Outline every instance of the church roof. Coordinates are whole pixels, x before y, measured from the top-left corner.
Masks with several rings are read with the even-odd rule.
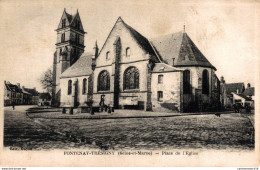
[[[69,22],[70,23],[71,23],[73,16],[65,11],[65,13]]]
[[[63,29],[62,23],[63,19],[66,19],[67,20],[65,25],[67,26],[65,27],[70,26],[72,27],[70,28],[75,28],[84,33],[84,29],[82,24],[81,21],[78,10],[77,11],[77,12],[73,14],[69,14],[66,10],[67,9],[64,9],[60,22],[56,31],[60,29]],[[80,24],[78,28],[78,24],[77,26],[78,23],[75,22],[75,20],[80,21],[79,24]]]
[[[66,78],[82,76],[86,76],[91,74],[92,72],[92,66],[91,68],[92,60],[92,55],[89,53],[83,53],[77,61],[70,67],[61,74],[60,78]]]
[[[70,25],[71,24],[72,24],[73,21],[76,17],[78,13],[78,10],[76,13],[72,14],[67,13],[66,10],[64,11],[66,15]]]
[[[127,24],[122,20],[125,26],[129,31],[134,38],[137,42],[144,50],[150,54],[155,56],[155,53],[150,43],[147,39],[147,38],[142,35],[133,28]]]
[[[152,46],[151,45],[147,38],[142,35],[137,31],[133,28],[124,22],[121,17],[119,17],[116,22],[114,26],[110,32],[110,33],[107,38],[103,46],[100,51],[101,52],[103,48],[106,43],[106,42],[110,36],[111,32],[113,31],[117,23],[122,22],[122,23],[125,27],[130,33],[133,38],[138,44],[141,48],[149,54],[151,55],[151,59],[156,62],[157,61],[158,63],[158,58],[157,58]]]
[[[150,41],[157,53],[167,64],[177,66],[175,67],[182,66],[199,66],[212,68],[216,70],[216,69],[206,58],[200,51],[187,34],[187,33],[180,31],[182,32],[179,32],[151,39]],[[173,62],[173,58],[175,58],[174,61],[174,65]]]
[[[184,71],[181,69],[179,69],[175,67],[173,67],[167,64],[163,63],[155,63],[155,67],[154,65],[152,72],[155,73],[160,73],[169,72]]]
[[[160,60],[172,66],[180,67],[181,66],[196,66],[207,67],[211,68],[216,69],[206,58],[197,47],[186,33],[182,31],[175,33],[155,38],[149,40],[133,28],[124,22],[121,17],[119,17],[107,38],[108,39],[111,33],[114,29],[117,23],[122,22],[123,24],[130,33],[133,38],[134,38],[141,48],[151,55],[151,59],[156,62],[160,61]],[[100,51],[100,53],[106,43],[106,41]],[[173,62],[173,57],[174,59],[174,65]]]

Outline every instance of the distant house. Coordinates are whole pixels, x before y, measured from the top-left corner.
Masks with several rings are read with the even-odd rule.
[[[31,88],[33,89],[29,88],[25,88],[23,85],[23,90],[28,93],[31,94],[31,99],[30,104],[37,105],[39,101],[39,94],[36,90],[36,88]]]
[[[36,88],[25,88],[24,86],[20,87],[20,83],[14,84],[13,84],[8,81],[4,81],[4,106],[9,106],[13,104],[18,105],[26,104],[24,105],[33,104],[38,104],[39,98],[39,94],[36,90]]]
[[[243,94],[249,98],[253,100],[255,100],[255,89],[253,86],[252,88],[249,82],[247,85],[247,87],[244,92]]]
[[[242,94],[244,93],[245,89],[244,83],[243,82],[239,83],[230,83],[226,84],[223,76],[221,77],[220,86],[220,92],[221,90],[220,99],[222,101],[220,101],[223,107],[232,107],[232,104],[233,106],[235,100],[234,99],[234,95],[235,93],[235,98],[238,97],[239,99],[239,95],[241,96],[240,97],[245,95],[241,95]]]
[[[5,106],[13,104],[13,103],[17,105],[23,104],[23,93],[19,83],[17,85],[13,84],[11,84],[11,83],[7,81],[7,83],[5,80],[4,85],[5,83],[4,101]]]
[[[236,103],[240,103],[243,105],[241,106],[249,105],[252,107],[254,107],[254,97],[255,99],[254,91],[254,87],[251,87],[250,83],[247,84],[247,88],[246,89],[244,83],[232,83],[226,84],[223,76],[221,77],[220,86],[220,101],[223,107],[229,108],[227,107],[232,107],[232,105]]]
[[[5,80],[4,85],[4,106],[7,106],[12,104],[12,98],[13,92],[11,88],[10,88],[6,82]]]
[[[38,105],[42,106],[45,105],[51,105],[51,95],[48,93],[39,93],[39,100]]]
[[[245,105],[248,104],[252,106],[253,105],[253,101],[245,95],[243,93],[239,94],[232,92],[233,97],[232,95],[233,102],[232,100],[233,105],[235,103],[240,103],[243,107],[247,106]]]
[[[254,107],[255,93],[255,89],[253,86],[252,88],[249,82],[247,85],[247,87],[243,93],[243,95],[249,99],[247,102],[247,104],[248,102],[253,109]]]
[[[23,104],[24,104],[26,105],[31,104],[32,100],[32,94],[31,94],[28,92],[24,90],[24,86],[22,87],[23,99]]]

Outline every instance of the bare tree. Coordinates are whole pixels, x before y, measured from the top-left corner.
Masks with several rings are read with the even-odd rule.
[[[39,80],[43,88],[44,89],[45,89],[50,93],[51,93],[53,82],[53,73],[51,68],[48,69],[48,70],[44,72],[40,78],[40,80]]]

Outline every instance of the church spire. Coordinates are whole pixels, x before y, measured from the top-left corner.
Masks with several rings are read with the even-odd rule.
[[[183,29],[184,34],[185,32],[185,24],[184,22]]]

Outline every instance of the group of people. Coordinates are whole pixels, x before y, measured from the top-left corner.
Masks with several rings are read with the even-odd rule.
[[[245,104],[245,107],[243,107],[241,103],[236,103],[234,104],[233,105],[233,106],[235,113],[240,113],[243,108],[245,109],[246,113],[251,113],[251,106],[249,104]]]

